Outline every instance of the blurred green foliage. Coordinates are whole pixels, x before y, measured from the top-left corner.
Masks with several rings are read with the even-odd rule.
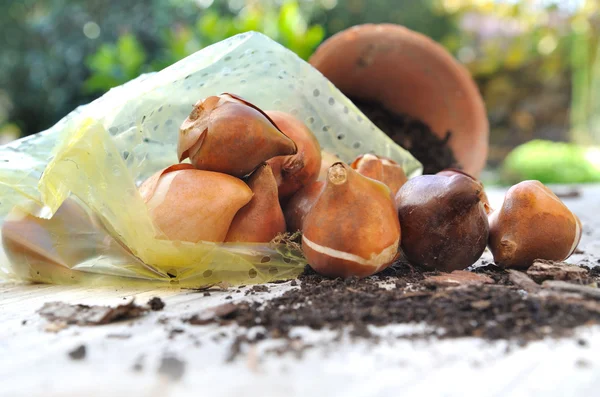
[[[145,72],[156,71],[170,65],[205,46],[221,41],[237,34],[249,31],[255,31],[263,33],[295,52],[302,58],[307,59],[322,40],[325,34],[323,27],[319,25],[309,26],[297,1],[286,1],[277,8],[266,6],[260,3],[252,4],[237,15],[223,15],[215,9],[210,8],[201,13],[196,22],[187,25],[181,24],[175,29],[166,29],[160,37],[158,45],[160,50],[155,59],[149,61],[145,48],[132,33],[125,33],[114,43],[105,43],[93,54],[88,57],[86,63],[92,75],[85,81],[85,90],[90,93],[106,91],[112,87],[126,82]]]
[[[103,42],[115,42],[123,32],[134,31],[137,38],[151,44],[153,32],[168,22],[151,17],[155,5],[161,5],[158,0],[136,0],[135,4],[98,0],[79,1],[73,0],[20,0],[3,2],[0,14],[0,101],[0,130],[13,133],[16,127],[24,135],[32,134],[47,128],[78,106],[94,99],[98,94],[91,95],[83,91],[83,85],[90,72],[84,62],[86,56],[95,52]],[[95,38],[87,37],[84,31],[87,23],[101,30]],[[164,7],[159,13],[173,19]]]
[[[502,167],[500,177],[502,183],[513,184],[523,180],[538,180],[544,183],[577,183],[600,182],[600,148],[587,148],[573,143],[555,142],[540,140],[533,140],[514,149],[507,157]]]
[[[133,34],[128,33],[120,36],[116,44],[103,44],[97,52],[87,58],[86,63],[92,74],[85,82],[84,88],[88,92],[106,91],[112,87],[119,85],[136,77],[147,70],[146,63],[147,56],[145,50]]]
[[[443,8],[440,0],[333,0],[336,6],[330,9],[322,8],[313,12],[313,19],[324,26],[329,35],[354,25],[368,23],[394,23],[403,25],[410,29],[423,33],[437,41],[441,41],[450,35],[456,36],[461,34],[458,29],[459,15],[453,15]],[[322,0],[325,3],[330,3],[332,0]]]
[[[490,123],[490,152],[488,164],[495,166],[501,163],[513,147],[537,138],[558,141],[569,141],[584,145],[600,144],[600,127],[595,116],[600,102],[600,91],[593,86],[600,83],[600,66],[597,53],[600,45],[600,3],[596,0],[523,0],[519,1],[491,0],[440,0],[436,2],[447,14],[459,17],[459,33],[446,35],[442,41],[472,73],[484,97]]]

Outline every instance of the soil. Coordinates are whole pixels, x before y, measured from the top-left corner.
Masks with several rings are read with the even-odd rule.
[[[574,188],[570,188],[567,190],[559,190],[555,189],[553,189],[553,193],[559,198],[563,199],[578,198],[582,196],[582,193],[580,189]]]
[[[140,372],[142,371],[144,367],[145,355],[140,355],[136,360],[132,368],[133,371],[136,372]]]
[[[580,266],[564,264],[545,260],[536,260],[530,268],[527,269],[527,275],[535,281],[539,283],[548,280],[573,281],[577,281],[583,284],[588,284],[592,281],[589,276],[589,270]]]
[[[155,311],[159,311],[163,309],[165,305],[164,301],[158,297],[152,297],[147,303],[151,310]]]
[[[76,348],[68,353],[69,357],[74,360],[81,360],[85,358],[87,351],[86,347],[85,345],[81,345]]]
[[[189,323],[193,325],[203,325],[211,323],[215,321],[233,318],[238,310],[238,306],[232,303],[227,303],[206,310],[202,312],[184,320],[184,321]]]
[[[246,296],[251,295],[255,295],[258,293],[269,292],[269,290],[268,286],[264,285],[255,285],[248,289],[245,293]]]
[[[181,379],[185,372],[185,362],[172,355],[166,355],[162,357],[160,365],[158,369],[158,373],[165,376],[173,381],[177,381]]]
[[[46,302],[38,312],[38,313],[52,323],[63,324],[68,325],[72,324],[83,325],[101,325],[139,317],[146,313],[147,309],[137,305],[133,301],[116,307],[100,306],[91,306],[79,304],[74,305],[61,302]]]
[[[446,168],[461,168],[454,156],[452,151],[448,145],[448,141],[452,138],[452,134],[449,130],[442,140],[422,121],[411,118],[406,115],[398,114],[391,112],[378,103],[351,98],[354,104],[379,128],[393,139],[397,143],[410,152],[418,160],[424,165],[423,174],[434,174]]]
[[[429,326],[427,331],[408,336],[412,338],[453,338],[474,336],[489,340],[510,340],[522,344],[546,337],[561,337],[571,335],[575,327],[600,322],[600,296],[596,298],[598,287],[585,285],[581,281],[597,283],[600,279],[597,273],[583,267],[589,277],[565,280],[564,271],[558,269],[553,280],[549,265],[542,285],[538,284],[524,272],[506,271],[492,264],[474,269],[472,275],[457,274],[450,278],[443,274],[413,267],[406,263],[398,263],[378,275],[364,279],[328,279],[318,275],[309,268],[299,277],[299,286],[265,302],[227,303],[188,320],[192,324],[218,323],[224,325],[234,323],[245,329],[262,330],[258,334],[248,331],[238,335],[231,347],[229,361],[242,352],[243,346],[268,338],[282,338],[288,341],[286,349],[292,353],[298,350],[298,342],[291,339],[289,332],[295,326],[307,326],[313,329],[350,330],[350,337],[376,341],[381,337],[371,331],[370,326],[382,326],[394,324],[423,323]],[[556,288],[556,283],[566,284],[569,288],[562,287]]]

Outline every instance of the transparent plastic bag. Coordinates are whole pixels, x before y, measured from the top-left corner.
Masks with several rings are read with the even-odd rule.
[[[422,167],[414,158],[373,125],[348,99],[317,71],[290,51],[264,36],[254,32],[239,35],[206,48],[159,72],[142,76],[109,92],[91,104],[78,108],[50,129],[0,148],[0,217],[3,245],[0,272],[4,277],[55,283],[79,282],[105,284],[160,283],[196,287],[216,283],[254,283],[293,277],[303,270],[305,263],[301,253],[293,244],[190,243],[157,239],[154,227],[137,189],[143,181],[157,171],[177,162],[176,147],[179,127],[198,99],[227,92],[235,93],[265,110],[279,110],[289,112],[305,122],[318,138],[323,149],[336,154],[344,161],[350,161],[360,153],[372,152],[392,158],[403,166],[408,176],[419,174]]]

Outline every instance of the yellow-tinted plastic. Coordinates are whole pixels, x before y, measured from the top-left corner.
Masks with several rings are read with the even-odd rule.
[[[218,244],[206,242],[196,244],[155,239],[156,232],[137,187],[145,179],[164,167],[177,163],[176,148],[179,127],[196,101],[207,96],[227,92],[238,94],[265,110],[283,110],[296,115],[315,133],[323,148],[349,162],[360,153],[372,152],[392,158],[404,167],[408,176],[420,173],[420,164],[407,152],[396,145],[367,119],[317,71],[286,49],[260,34],[250,33],[237,36],[207,48],[158,73],[144,76],[111,91],[93,103],[77,110],[48,131],[0,148],[0,218],[2,222],[3,255],[0,259],[0,276],[44,282],[124,285],[146,283],[196,287],[214,283],[246,284],[295,277],[305,266],[301,253],[283,244]]]

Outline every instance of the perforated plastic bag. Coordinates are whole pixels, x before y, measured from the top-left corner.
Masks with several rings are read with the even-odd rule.
[[[305,122],[318,138],[323,149],[336,154],[344,161],[350,161],[360,153],[372,152],[391,158],[402,164],[408,176],[420,173],[421,165],[368,120],[351,102],[317,71],[290,51],[259,33],[244,33],[208,47],[157,73],[142,76],[109,92],[91,104],[78,108],[50,129],[0,148],[0,218],[3,244],[0,271],[3,277],[55,283],[138,284],[150,282],[196,287],[214,283],[253,283],[293,277],[306,265],[300,251],[291,244],[189,243],[156,239],[154,227],[137,189],[140,183],[157,171],[177,162],[176,147],[179,127],[198,99],[227,92],[237,94],[265,110],[280,110],[289,112]]]

